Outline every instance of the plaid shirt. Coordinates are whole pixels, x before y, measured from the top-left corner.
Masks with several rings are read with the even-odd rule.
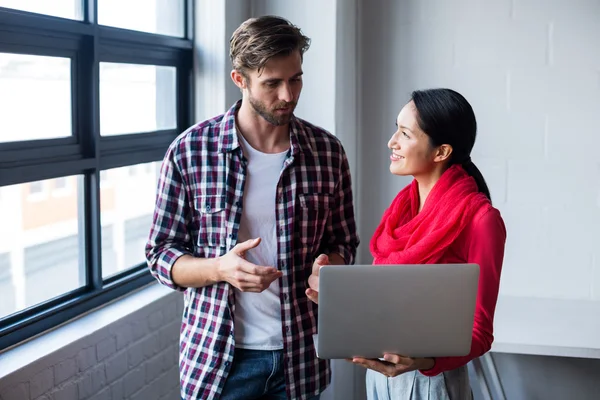
[[[147,260],[152,274],[163,284],[173,289],[184,291],[185,306],[180,337],[180,362],[181,396],[186,399],[218,399],[233,361],[235,300],[233,287],[224,282],[201,288],[183,288],[176,285],[171,278],[171,267],[180,256],[187,254],[202,258],[219,257],[236,245],[242,210],[247,161],[244,157],[235,128],[235,113],[242,103],[238,102],[225,114],[197,124],[178,137],[169,148],[162,165],[153,224],[146,250]],[[280,280],[282,325],[286,388],[289,399],[306,399],[321,393],[330,382],[329,363],[316,357],[312,336],[317,330],[317,307],[306,297],[305,292],[314,259],[321,253],[339,253],[349,265],[353,263],[359,240],[356,234],[350,176],[346,156],[339,140],[327,132],[295,117],[290,122],[291,146],[285,161],[276,192],[277,255],[278,267],[284,274]]]

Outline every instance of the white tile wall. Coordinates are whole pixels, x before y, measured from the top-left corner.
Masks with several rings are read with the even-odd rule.
[[[597,301],[600,301],[600,257],[594,253],[593,262],[593,276],[591,282],[591,290],[592,298]]]

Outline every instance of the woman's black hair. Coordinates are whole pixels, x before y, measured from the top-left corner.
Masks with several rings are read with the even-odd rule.
[[[412,93],[411,98],[417,110],[417,119],[420,127],[429,137],[433,146],[439,146],[443,144],[450,144],[453,149],[450,160],[450,165],[460,164],[470,176],[474,178],[481,193],[491,200],[489,189],[480,171],[471,160],[470,154],[476,139],[477,124],[474,112],[468,101],[459,93],[450,89],[441,88],[437,89],[419,90]]]

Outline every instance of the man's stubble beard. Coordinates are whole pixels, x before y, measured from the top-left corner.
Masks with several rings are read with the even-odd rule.
[[[262,103],[255,99],[249,90],[249,102],[255,112],[272,125],[279,126],[285,125],[289,123],[293,115],[296,106],[296,102],[282,102],[276,105],[273,110],[280,108],[291,107],[291,112],[287,114],[283,114],[279,116],[272,111],[268,110],[266,106]]]

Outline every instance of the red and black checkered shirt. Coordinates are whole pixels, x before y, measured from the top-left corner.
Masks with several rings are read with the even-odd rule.
[[[154,218],[146,251],[149,268],[161,284],[184,292],[185,303],[180,340],[180,362],[181,396],[186,399],[218,399],[231,365],[234,352],[234,323],[235,301],[233,287],[224,282],[201,288],[185,288],[177,286],[171,278],[171,268],[180,256],[187,254],[202,258],[217,257],[226,253],[237,243],[247,165],[235,128],[235,114],[242,102],[238,102],[225,114],[197,124],[181,135],[169,147],[161,168]],[[277,267],[284,273],[280,280],[282,325],[287,396],[292,399],[305,399],[315,396],[324,390],[330,381],[329,363],[316,357],[312,336],[317,330],[317,306],[306,297],[307,280],[315,257],[322,253],[339,253],[349,265],[353,263],[359,240],[356,232],[350,174],[346,156],[339,140],[327,132],[295,117],[290,122],[290,146],[276,191]]]

